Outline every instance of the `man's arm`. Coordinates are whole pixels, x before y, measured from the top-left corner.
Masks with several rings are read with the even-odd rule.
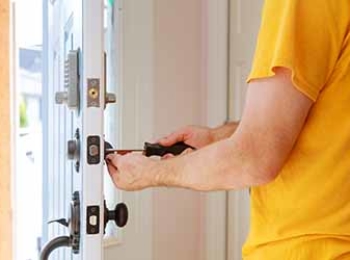
[[[230,122],[226,123],[223,125],[212,129],[212,133],[215,141],[219,141],[230,137],[233,135],[237,128],[239,124],[238,120],[237,122]]]
[[[164,171],[158,173],[158,180],[160,184],[178,186],[199,190],[228,190],[265,184],[271,181],[276,177],[289,155],[303,126],[309,110],[312,105],[312,101],[296,89],[291,82],[290,72],[285,69],[278,69],[275,77],[260,80],[256,80],[249,85],[246,104],[242,120],[237,130],[231,137],[191,154],[164,162]],[[169,171],[174,174],[168,176]]]
[[[125,156],[119,156],[109,157],[110,163],[108,164],[111,175],[117,187],[128,190],[135,190],[155,186],[165,186],[182,187],[201,191],[222,190],[229,190],[265,184],[273,180],[278,174],[288,157],[302,129],[309,111],[312,105],[312,101],[294,87],[291,78],[290,71],[286,69],[277,69],[274,77],[252,81],[249,85],[246,103],[242,119],[236,131],[231,137],[212,144],[190,154],[163,161],[155,161],[140,155],[132,154]]]

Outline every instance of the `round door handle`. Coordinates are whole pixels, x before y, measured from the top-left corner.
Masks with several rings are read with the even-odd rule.
[[[121,203],[117,205],[115,211],[116,212],[115,221],[116,225],[121,228],[125,226],[127,224],[128,220],[128,216],[129,214],[127,206],[123,203]]]
[[[104,223],[105,229],[107,224],[110,221],[114,221],[117,226],[121,228],[125,226],[127,224],[129,216],[129,214],[127,206],[123,203],[121,203],[117,204],[114,210],[108,210],[108,209],[105,202],[104,221]]]

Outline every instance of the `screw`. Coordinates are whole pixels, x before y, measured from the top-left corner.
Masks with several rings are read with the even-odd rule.
[[[80,138],[79,128],[77,128],[75,132],[75,137],[78,141]]]
[[[76,172],[79,172],[80,164],[80,162],[78,161],[76,162],[74,167],[75,167]]]
[[[95,87],[98,83],[98,81],[96,80],[91,80],[90,82],[91,86]]]

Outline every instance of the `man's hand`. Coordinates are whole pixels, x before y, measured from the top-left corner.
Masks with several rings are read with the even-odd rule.
[[[188,126],[186,127],[174,132],[167,136],[157,141],[159,143],[164,146],[169,146],[174,145],[174,144],[179,142],[183,142],[193,147],[198,149],[208,145],[214,142],[215,142],[215,138],[214,133],[212,129],[207,127],[192,126]]]
[[[236,130],[240,122],[231,122],[215,128],[202,127],[196,126],[188,126],[176,131],[169,135],[159,140],[158,139],[158,143],[165,146],[170,146],[178,142],[183,142],[189,145],[198,149],[211,144],[230,137]]]
[[[146,157],[139,153],[131,153],[123,156],[116,154],[112,154],[107,156],[106,161],[109,173],[116,187],[120,189],[129,191],[146,189],[145,188],[157,186],[156,166],[158,162],[155,160]]]
[[[130,154],[123,157],[116,155],[109,156],[108,168],[116,186],[126,190],[137,190],[157,186],[166,186],[187,188],[195,190],[207,191],[220,190],[230,190],[267,184],[276,178],[289,156],[305,123],[308,114],[313,102],[292,84],[291,70],[282,68],[275,68],[275,76],[267,78],[257,79],[251,82],[248,87],[246,103],[242,119],[237,129],[237,123],[227,127],[231,130],[224,133],[221,137],[231,134],[233,129],[234,135],[217,142],[210,129],[193,127],[187,128],[174,133],[159,142],[163,145],[170,145],[182,141],[197,148],[206,147],[185,156],[179,156],[169,160],[157,161],[150,159],[138,154]]]

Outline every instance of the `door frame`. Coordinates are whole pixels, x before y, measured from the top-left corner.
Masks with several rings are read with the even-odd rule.
[[[17,152],[17,140],[19,125],[19,123],[17,119],[19,114],[18,93],[17,79],[18,67],[19,66],[18,61],[17,41],[16,20],[16,2],[9,1],[9,61],[9,81],[10,109],[10,114],[9,118],[10,122],[10,166],[11,180],[10,178],[11,186],[11,204],[12,214],[11,225],[12,237],[10,238],[11,252],[9,254],[13,259],[17,259],[17,251],[18,249],[16,241],[17,237],[17,228],[16,224],[17,220],[17,214],[16,178],[17,168],[16,164]]]
[[[206,47],[204,49],[204,57],[206,57],[206,62],[204,70],[204,77],[206,89],[205,109],[206,113],[206,125],[213,127],[222,124],[228,120],[228,97],[229,77],[228,73],[229,59],[229,0],[215,0],[217,1],[205,0],[203,16],[204,32],[204,37],[203,41]],[[228,192],[217,192],[215,193],[204,194],[205,214],[204,228],[206,236],[205,241],[205,259],[210,260],[214,259],[219,260],[227,260],[227,212]]]
[[[229,95],[228,114],[230,120],[240,120],[244,107],[247,85],[245,80],[248,76],[251,67],[251,63],[254,56],[254,52],[261,19],[261,12],[264,2],[263,0],[251,0],[247,1],[235,0],[229,0],[229,10],[230,14],[229,27],[229,75]],[[250,213],[250,196],[247,188],[239,191],[232,191],[228,192],[227,207],[227,243],[229,246],[227,249],[227,260],[231,260],[242,259],[242,246],[245,242],[249,233]]]

